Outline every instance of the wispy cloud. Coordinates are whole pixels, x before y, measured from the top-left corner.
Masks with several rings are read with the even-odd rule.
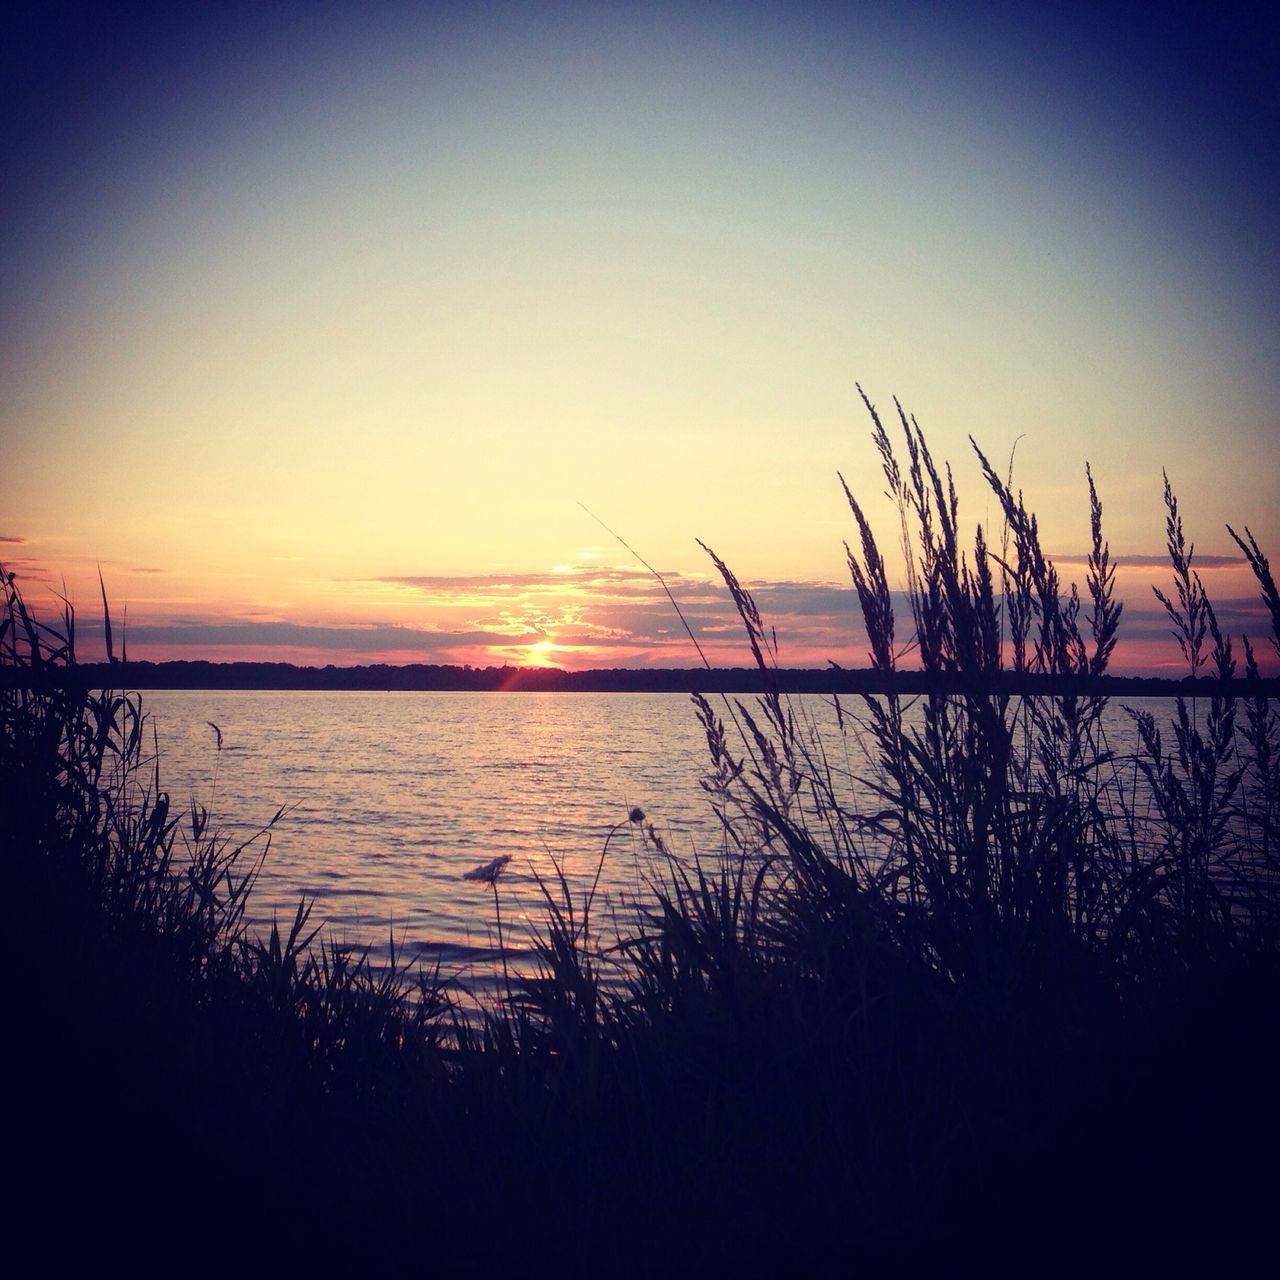
[[[663,589],[648,570],[636,567],[604,567],[596,563],[555,565],[551,570],[529,573],[494,573],[474,575],[398,575],[356,580],[402,587],[433,597],[442,595],[454,599],[472,595],[508,595],[537,591],[553,591],[557,592],[589,590],[599,593],[610,590],[644,594],[661,593]],[[689,577],[676,571],[663,573],[669,583],[678,583],[694,590],[706,590],[710,580]]]
[[[660,584],[645,569],[578,562],[555,570],[467,575],[394,575],[346,580],[359,612],[313,620],[283,604],[258,602],[231,615],[192,611],[189,603],[149,601],[127,631],[130,653],[140,657],[242,659],[310,663],[430,662],[487,665],[549,662],[575,669],[620,666],[695,666],[701,661]],[[867,643],[856,594],[850,586],[826,580],[745,580],[767,625],[777,632],[780,662],[791,666],[860,665],[866,661]],[[740,619],[723,582],[674,572],[668,578],[685,619],[710,661],[717,665],[748,665],[751,660]],[[1126,603],[1116,669],[1134,671],[1178,665],[1167,618],[1145,587]],[[1232,635],[1265,635],[1270,619],[1258,600],[1238,589],[1214,601],[1220,622]],[[911,611],[904,594],[892,593],[900,645],[910,641]],[[87,618],[83,634],[100,645],[100,625]],[[1205,557],[1231,566],[1240,567],[1235,557]]]
[[[1116,555],[1111,557],[1112,563],[1120,567],[1170,569],[1170,560],[1168,554],[1148,554]],[[1222,569],[1242,566],[1247,563],[1243,557],[1231,555],[1211,555],[1198,553],[1194,556],[1193,567],[1199,569]],[[1058,564],[1086,564],[1089,558],[1088,553],[1053,553],[1049,558]]]
[[[289,622],[225,621],[193,619],[182,622],[131,624],[127,631],[130,646],[158,646],[194,650],[212,647],[282,648],[367,654],[390,652],[431,654],[460,647],[537,643],[539,633],[521,632],[514,635],[492,630],[434,631],[402,626],[321,626]]]
[[[28,539],[22,536],[12,535],[0,535],[0,543],[23,545],[27,543]]]
[[[700,660],[661,585],[644,569],[578,562],[555,570],[475,575],[394,575],[341,581],[400,589],[413,605],[412,620],[390,620],[404,606],[384,597],[375,605],[362,604],[372,622],[311,622],[271,611],[241,610],[237,616],[159,615],[153,609],[127,629],[131,653],[154,658],[212,655],[315,662],[412,661],[470,662],[551,661],[579,668],[596,665],[695,665]],[[749,583],[769,623],[775,624],[784,647],[783,660],[798,664],[855,658],[847,646],[862,639],[852,591],[824,582],[790,581]],[[713,661],[730,664],[749,661],[741,624],[727,589],[718,581],[673,572],[667,577],[688,623]]]

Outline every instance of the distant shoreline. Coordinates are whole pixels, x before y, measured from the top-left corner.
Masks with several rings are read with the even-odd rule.
[[[1213,677],[1175,679],[1137,676],[1055,676],[1001,671],[980,688],[962,678],[907,670],[888,675],[871,669],[781,669],[763,672],[756,668],[605,669],[571,672],[557,668],[497,667],[480,668],[421,664],[311,667],[280,663],[185,661],[84,663],[57,670],[56,681],[95,688],[315,691],[357,691],[730,693],[757,694],[773,688],[786,693],[853,694],[983,693],[1162,697],[1201,695],[1226,690],[1239,697],[1280,698],[1280,679],[1272,677],[1254,681],[1238,678],[1227,685]],[[43,676],[31,669],[0,668],[0,685],[39,683]]]

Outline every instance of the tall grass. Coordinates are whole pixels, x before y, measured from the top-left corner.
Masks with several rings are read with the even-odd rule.
[[[1248,1235],[1263,1197],[1236,1176],[1248,1147],[1277,1137],[1280,719],[1258,676],[1255,642],[1280,647],[1280,594],[1253,534],[1236,535],[1274,625],[1266,641],[1243,637],[1245,679],[1197,571],[1172,488],[1164,483],[1172,585],[1158,594],[1191,675],[1208,670],[1203,696],[1176,698],[1168,725],[1135,708],[1136,753],[1115,750],[1100,688],[1123,616],[1098,491],[1085,472],[1092,534],[1083,591],[1062,582],[1021,494],[977,451],[1001,524],[965,535],[950,469],[935,462],[919,425],[897,406],[894,434],[866,401],[906,567],[905,591],[895,591],[870,519],[846,484],[854,534],[846,553],[874,667],[889,676],[910,664],[924,668],[928,692],[835,700],[835,738],[773,684],[777,646],[749,591],[713,552],[766,688],[757,700],[694,698],[710,754],[704,786],[723,830],[720,848],[678,858],[638,809],[611,829],[585,894],[555,867],[526,970],[507,967],[498,859],[474,874],[492,888],[505,983],[481,1017],[464,1015],[435,977],[323,942],[306,905],[263,939],[245,929],[244,905],[280,814],[245,845],[219,840],[204,809],[172,805],[138,696],[86,688],[76,679],[74,612],[52,626],[34,619],[11,575],[0,620],[0,850],[9,884],[8,955],[27,1055],[25,1087],[79,1163],[76,1196],[125,1212],[120,1176],[177,1167],[200,1195],[166,1210],[203,1226],[210,1202],[254,1203],[362,1260],[390,1246],[410,1257],[426,1229],[436,1258],[501,1225],[513,1256],[550,1248],[566,1270],[640,1260],[799,1259],[839,1241],[865,1259],[932,1249],[1147,1235],[1148,1248],[1185,1239],[1186,1223]],[[643,832],[651,853],[648,893],[624,912],[597,893],[612,839],[625,827]]]
[[[175,806],[163,786],[159,755],[139,696],[87,687],[77,676],[74,613],[67,603],[59,625],[40,621],[28,608],[13,574],[0,574],[0,856],[4,870],[5,945],[15,1092],[23,1110],[11,1156],[23,1169],[33,1223],[54,1210],[72,1212],[74,1224],[57,1224],[88,1239],[113,1239],[141,1214],[152,1243],[180,1228],[206,1234],[231,1199],[274,1198],[281,1208],[314,1220],[382,1157],[358,1128],[370,1120],[381,1131],[406,1080],[437,1068],[450,1009],[432,975],[412,972],[396,960],[376,969],[365,955],[320,939],[304,902],[288,924],[258,938],[245,928],[245,907],[280,813],[247,841],[233,844],[216,834],[206,808]],[[327,1170],[326,1147],[342,1157],[344,1182],[302,1187],[298,1181]],[[209,1248],[230,1254],[240,1244],[230,1234]]]
[[[650,833],[660,870],[639,926],[624,929],[589,956],[564,929],[541,951],[536,1030],[557,1045],[606,1037],[622,1059],[642,1062],[644,1078],[736,1119],[699,1117],[721,1147],[722,1168],[763,1166],[770,1193],[828,1203],[836,1186],[853,1196],[863,1232],[898,1231],[904,1203],[972,1234],[1002,1205],[1018,1209],[1003,1231],[1065,1226],[1081,1179],[1095,1191],[1090,1230],[1124,1231],[1132,1213],[1191,1201],[1237,1215],[1248,1195],[1225,1196],[1234,1125],[1260,1123],[1274,1136],[1277,1104],[1266,1074],[1280,1064],[1276,817],[1280,718],[1260,687],[1252,640],[1244,638],[1248,680],[1238,683],[1233,643],[1221,630],[1165,478],[1171,589],[1156,591],[1192,678],[1210,672],[1202,696],[1173,698],[1167,727],[1149,710],[1128,708],[1139,748],[1123,755],[1111,744],[1102,687],[1123,615],[1095,479],[1086,469],[1091,538],[1083,591],[1062,581],[1022,495],[973,447],[1000,514],[1000,528],[964,536],[951,469],[935,462],[920,426],[895,403],[898,439],[866,400],[906,565],[906,592],[895,593],[870,519],[845,484],[857,539],[845,550],[875,669],[890,677],[890,691],[835,710],[851,751],[819,734],[803,704],[777,691],[775,638],[733,570],[707,549],[735,604],[766,692],[754,701],[694,698],[712,762],[705,784],[726,836],[719,855],[679,861]],[[1248,530],[1240,544],[1274,624],[1267,641],[1280,652],[1280,598],[1265,558]],[[620,994],[582,981],[591,959],[625,953],[630,975]],[[892,691],[892,675],[909,662],[926,672],[928,692],[913,699]],[[540,993],[578,991],[570,1010]],[[1251,1098],[1237,1114],[1230,1089]]]

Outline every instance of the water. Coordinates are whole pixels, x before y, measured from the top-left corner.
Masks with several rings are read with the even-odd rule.
[[[314,900],[313,922],[324,921],[329,936],[385,960],[392,936],[399,951],[483,986],[492,981],[496,952],[494,900],[490,886],[462,879],[466,871],[501,854],[512,857],[499,882],[505,945],[517,961],[541,912],[538,876],[551,885],[558,865],[581,894],[592,881],[610,830],[618,824],[599,878],[601,902],[616,907],[635,897],[651,864],[642,828],[627,822],[628,811],[638,806],[676,854],[716,851],[722,834],[699,781],[709,768],[705,736],[687,696],[670,694],[573,694],[152,691],[143,696],[159,735],[162,784],[179,805],[193,798],[210,809],[214,828],[243,841],[284,806],[248,915],[255,930],[291,921],[301,895]],[[836,769],[860,771],[857,737],[839,735],[829,697],[805,696],[792,703],[820,729]],[[1128,753],[1135,745],[1129,716],[1114,702],[1106,717],[1113,749]],[[1169,703],[1148,704],[1164,718]],[[223,733],[219,751],[210,721]]]
[[[178,805],[193,797],[211,810],[212,826],[239,842],[285,807],[248,912],[252,928],[269,928],[273,915],[290,922],[301,894],[314,899],[313,921],[324,920],[329,935],[385,958],[392,934],[399,950],[456,973],[491,966],[496,941],[493,893],[487,885],[463,880],[464,872],[501,854],[512,857],[499,882],[506,945],[519,953],[540,899],[537,876],[553,882],[556,862],[581,890],[592,882],[609,829],[619,823],[599,880],[602,900],[616,905],[638,889],[647,861],[643,831],[626,818],[638,806],[674,851],[718,848],[720,830],[698,781],[708,766],[705,738],[687,696],[662,694],[307,693],[264,691],[150,691],[143,698],[159,732],[161,781]],[[208,721],[217,724],[224,738],[221,752]]]

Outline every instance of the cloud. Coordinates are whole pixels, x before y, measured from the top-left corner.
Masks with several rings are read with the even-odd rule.
[[[698,657],[664,590],[646,570],[578,564],[563,572],[393,576],[345,580],[403,587],[427,608],[411,625],[386,622],[315,624],[245,611],[234,618],[207,616],[152,618],[130,624],[126,636],[132,653],[158,657],[247,656],[308,662],[393,661],[485,662],[518,659],[529,646],[551,641],[556,659],[573,665],[696,664]],[[847,661],[846,647],[861,637],[854,592],[827,582],[788,580],[750,583],[767,624],[777,629],[785,661],[821,661],[823,653]],[[727,589],[717,581],[671,573],[669,580],[687,624],[717,662],[749,661],[742,625]],[[100,628],[89,627],[86,636],[100,636]]]
[[[1166,553],[1153,555],[1141,554],[1111,556],[1112,563],[1120,567],[1170,569],[1170,557]],[[1246,561],[1242,556],[1195,554],[1192,563],[1192,569],[1208,569],[1231,568],[1246,565]],[[1085,564],[1089,559],[1088,553],[1056,553],[1048,556],[1055,564]]]
[[[533,644],[542,637],[537,633],[526,631],[513,634],[490,630],[434,631],[398,626],[347,627],[249,621],[227,622],[194,620],[164,624],[131,624],[126,632],[130,645],[150,645],[197,649],[212,646],[338,650],[354,653],[375,653],[391,651],[430,654],[463,646]]]
[[[762,613],[775,612],[779,614],[815,617],[825,616],[846,615],[857,610],[857,597],[852,587],[822,582],[783,581],[774,583],[755,582],[747,585]],[[905,597],[900,597],[901,602],[905,605]]]
[[[128,626],[127,641],[135,656],[247,658],[320,664],[387,661],[489,664],[526,661],[531,645],[560,666],[696,666],[699,657],[663,588],[646,569],[578,562],[555,571],[446,575],[393,575],[342,580],[395,593],[396,601],[381,614],[366,610],[355,623],[288,621],[275,612],[257,616],[247,609],[234,616],[155,616]],[[747,580],[767,629],[776,630],[782,664],[823,666],[828,658],[844,665],[863,663],[867,644],[857,595],[850,585],[822,579]],[[720,666],[750,663],[745,631],[726,586],[715,579],[672,573],[668,579],[682,614],[710,661]],[[1121,626],[1119,669],[1177,658],[1169,621],[1153,598],[1128,603]],[[1240,595],[1214,601],[1223,628],[1233,634],[1265,635],[1270,621],[1257,599]],[[912,626],[910,605],[902,592],[893,592],[898,644],[909,642]],[[406,600],[413,604],[412,621],[392,621]],[[1210,565],[1240,565],[1236,557],[1205,557]],[[100,639],[100,627],[89,625],[88,634]]]
[[[664,595],[646,598],[577,602],[565,609],[492,609],[456,628],[381,624],[321,625],[244,616],[234,619],[195,617],[130,624],[125,635],[133,656],[281,660],[313,664],[387,661],[488,664],[525,660],[529,647],[550,640],[552,662],[573,667],[697,665],[699,658]],[[862,663],[866,642],[855,593],[827,582],[752,583],[766,626],[776,629],[783,664],[821,666],[830,658],[844,665]],[[1132,604],[1125,608],[1116,670],[1179,664],[1168,618],[1153,600],[1149,606]],[[685,617],[712,662],[718,665],[750,664],[745,634],[726,590],[712,602],[684,609]],[[1270,618],[1257,599],[1241,596],[1214,602],[1221,623],[1233,636],[1268,634]],[[911,615],[903,595],[894,593],[899,643],[910,639]],[[82,637],[101,645],[101,620],[86,618]]]
[[[359,581],[401,586],[431,594],[442,592],[456,594],[508,594],[540,589],[563,590],[570,586],[576,589],[593,588],[642,587],[647,590],[661,592],[661,586],[646,569],[629,567],[604,567],[594,564],[564,564],[546,572],[466,575],[396,575],[365,579],[341,579],[341,581]],[[703,580],[687,578],[678,571],[663,572],[668,582],[686,582],[696,585],[706,585]]]
[[[607,638],[661,642],[656,638],[669,631],[683,631],[664,588],[646,569],[571,565],[554,572],[471,575],[400,575],[357,580],[403,587],[420,594],[429,603],[451,607],[479,606],[473,625],[505,630],[518,620],[530,629],[561,635],[574,630],[598,643]],[[828,621],[846,629],[857,611],[857,598],[851,587],[818,580],[753,580],[746,584],[766,619],[789,620]],[[694,630],[723,631],[741,626],[727,588],[717,579],[686,576],[674,571],[664,576],[687,622]]]
[[[22,536],[12,535],[0,535],[0,543],[23,545],[27,543],[28,539]]]
[[[33,583],[48,587],[57,581],[54,568],[41,559],[27,556],[6,557],[5,566],[7,571],[15,572],[23,587]]]
[[[1176,663],[1181,661],[1173,634],[1173,625],[1167,613],[1153,600],[1150,608],[1127,602],[1120,622],[1120,668],[1125,667],[1125,652],[1136,646],[1157,646],[1165,651],[1170,661]],[[1257,597],[1230,597],[1211,600],[1222,632],[1238,642],[1240,637],[1246,634],[1254,641],[1270,633],[1272,624],[1269,612]],[[1088,638],[1087,622],[1082,618],[1081,629]],[[1206,635],[1204,650],[1207,656],[1211,642]]]

